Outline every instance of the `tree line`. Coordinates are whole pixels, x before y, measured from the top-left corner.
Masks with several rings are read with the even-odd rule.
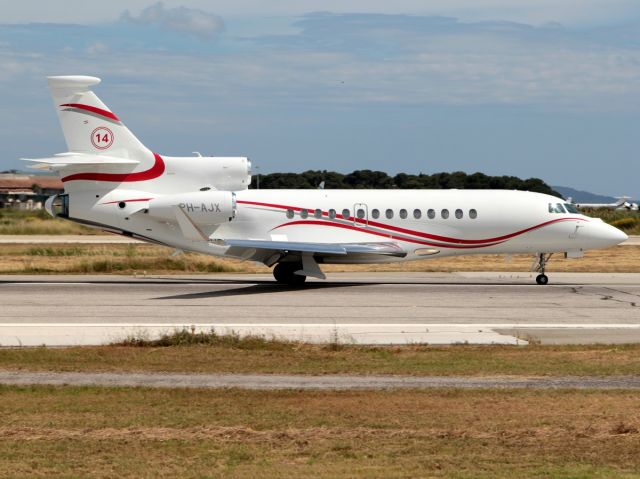
[[[324,189],[455,189],[500,189],[529,191],[549,194],[560,197],[562,196],[539,178],[522,179],[514,176],[490,176],[479,172],[471,174],[460,172],[410,175],[403,172],[391,177],[386,172],[367,170],[357,170],[347,174],[324,170],[311,170],[300,173],[272,173],[259,175],[259,188],[264,189],[316,189],[324,182]],[[253,176],[251,188],[258,188],[258,178]]]

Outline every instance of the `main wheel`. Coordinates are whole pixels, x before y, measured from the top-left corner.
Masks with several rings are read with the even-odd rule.
[[[299,285],[304,283],[306,279],[306,276],[296,274],[294,273],[302,268],[302,264],[295,262],[283,262],[277,264],[274,268],[273,273],[274,277],[278,282],[291,285]]]
[[[536,281],[538,285],[547,285],[549,280],[547,276],[545,274],[541,274],[536,277]]]

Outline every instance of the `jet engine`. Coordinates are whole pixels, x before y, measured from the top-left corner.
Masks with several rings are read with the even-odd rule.
[[[245,157],[198,157],[164,157],[168,173],[175,175],[176,182],[183,178],[188,178],[191,184],[196,183],[198,189],[203,188],[209,188],[217,190],[237,191],[246,190],[251,182],[251,161]]]
[[[206,176],[211,182],[213,187],[219,190],[239,191],[247,189],[251,181],[251,162],[245,157],[213,157],[207,159]]]
[[[219,225],[232,221],[235,216],[236,210],[235,193],[228,191],[204,191],[198,192],[170,195],[157,198],[150,201],[146,212],[151,217],[156,219],[174,222],[178,216],[186,215],[193,224],[200,225]]]

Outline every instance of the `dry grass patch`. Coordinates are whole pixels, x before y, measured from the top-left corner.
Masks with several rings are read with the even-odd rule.
[[[237,272],[245,270],[247,263],[192,253],[186,253],[174,256],[171,248],[147,244],[123,244],[35,245],[11,244],[3,246],[0,256],[0,274],[51,273],[55,274],[76,273],[110,273],[127,274],[144,273],[153,274]]]
[[[207,343],[163,347],[161,342],[147,347],[113,346],[58,348],[0,348],[0,368],[13,370],[90,371],[114,372],[125,371],[263,373],[314,374],[340,374],[462,375],[471,376],[517,375],[536,376],[591,376],[634,375],[640,371],[640,345],[604,346],[481,346],[464,345],[454,346],[424,346],[370,347],[345,345],[338,349],[327,346],[265,340],[261,338],[237,339],[220,337]]]
[[[90,235],[97,234],[101,234],[101,231],[83,226],[77,223],[57,218],[52,218],[45,210],[29,211],[4,208],[0,210],[0,235],[52,235],[83,234]]]
[[[144,272],[151,274],[226,272],[269,273],[270,269],[260,264],[191,253],[172,256],[174,249],[149,244],[67,245],[4,245],[0,254],[0,274],[37,273],[133,273]],[[428,259],[403,263],[371,265],[322,265],[325,272],[361,272],[370,271],[403,272],[508,271],[531,271],[532,255],[514,255],[509,259],[502,255],[471,255],[465,256]],[[548,272],[640,272],[640,246],[618,246],[603,250],[587,252],[584,258],[570,260],[564,259],[559,255],[553,258],[548,267]]]
[[[549,391],[355,391],[345,392],[157,390],[146,389],[3,387],[0,405],[0,476],[187,477],[469,477],[636,477],[639,469],[640,428],[640,396],[629,392]]]

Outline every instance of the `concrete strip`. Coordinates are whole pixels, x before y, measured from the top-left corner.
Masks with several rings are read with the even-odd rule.
[[[323,344],[335,342],[341,344],[372,345],[428,344],[433,345],[462,344],[483,344],[526,345],[528,340],[546,338],[545,344],[582,344],[586,342],[609,343],[627,343],[640,340],[640,324],[567,324],[557,325],[545,323],[515,324],[496,323],[492,324],[337,324],[313,323],[293,325],[289,324],[249,324],[245,323],[229,324],[132,324],[116,323],[112,324],[72,323],[49,324],[37,323],[2,323],[0,327],[0,347],[33,346],[77,346],[102,345],[121,341],[130,337],[157,339],[163,334],[185,329],[197,333],[214,331],[221,335],[236,334],[243,337],[252,335],[283,340]]]
[[[598,328],[586,327],[574,328],[552,327],[531,328],[527,326],[516,328],[498,328],[494,330],[501,334],[517,336],[516,337],[538,342],[548,345],[591,344],[621,344],[640,343],[640,326],[631,327],[609,325],[605,328]]]
[[[0,371],[0,384],[11,385],[88,386],[121,387],[190,388],[236,388],[258,390],[292,389],[303,390],[402,389],[453,388],[475,389],[492,388],[514,388],[557,389],[561,388],[580,389],[640,389],[640,376],[598,377],[512,377],[390,376],[325,375],[321,376],[301,375],[225,374],[136,373],[99,373],[53,372]]]
[[[221,335],[237,334],[243,337],[253,335],[290,341],[296,341],[320,344],[328,343],[372,345],[411,344],[488,344],[523,345],[528,343],[511,335],[497,333],[493,329],[475,325],[466,325],[366,324],[232,324],[127,324],[119,323],[113,324],[69,323],[53,324],[31,323],[0,323],[0,346],[62,346],[101,345],[121,341],[129,337],[138,337],[155,339],[166,333],[184,329],[197,333],[215,331]]]

